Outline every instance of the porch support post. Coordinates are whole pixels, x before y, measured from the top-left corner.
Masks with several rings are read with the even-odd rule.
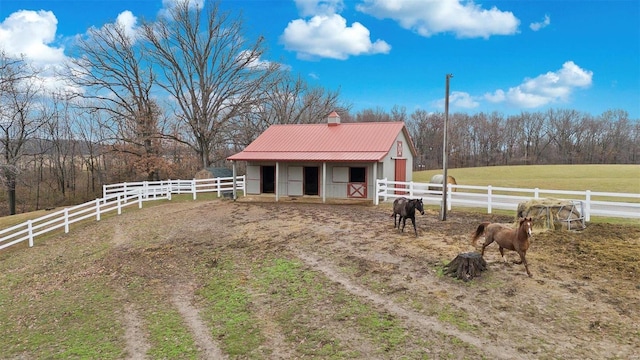
[[[233,188],[232,193],[234,202],[237,198],[237,189],[236,176],[237,172],[236,167],[236,162],[232,160],[232,168],[233,184]],[[245,182],[245,188],[246,186],[246,180]]]
[[[275,198],[276,202],[279,201],[279,172],[280,174],[279,166],[279,162],[276,162],[275,171],[275,187]]]
[[[322,165],[322,202],[325,203],[326,201],[326,162],[323,162]]]
[[[374,189],[373,193],[374,191],[373,197],[374,195],[374,204],[377,200],[377,191],[376,187],[377,179],[377,169],[378,163],[376,160],[373,164],[373,175],[372,188]],[[369,197],[369,196],[370,195],[366,196]]]

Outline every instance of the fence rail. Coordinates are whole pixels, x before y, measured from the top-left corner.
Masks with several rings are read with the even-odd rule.
[[[0,230],[0,250],[26,241],[32,247],[36,237],[60,229],[67,233],[71,225],[77,222],[94,218],[98,222],[103,214],[114,211],[121,214],[123,208],[137,204],[140,209],[145,201],[164,199],[171,200],[172,194],[191,194],[195,201],[198,193],[214,193],[219,197],[231,195],[234,188],[245,193],[246,185],[245,176],[223,178],[122,183],[103,186],[103,197],[89,202],[60,210],[5,229]],[[640,194],[584,191],[573,191],[476,186],[448,184],[447,199],[448,211],[454,206],[484,208],[490,213],[495,209],[516,210],[518,203],[532,199],[544,198],[547,194],[554,198],[558,195],[567,200],[582,202],[583,216],[587,222],[592,215],[599,216],[629,218],[640,218]],[[390,181],[382,179],[377,181],[374,202],[378,206],[380,199],[386,201],[400,196],[421,197],[426,204],[442,204],[442,184]],[[602,199],[621,199],[621,201],[608,201]]]
[[[63,228],[65,233],[69,232],[70,225],[80,221],[94,218],[98,222],[103,214],[115,211],[120,215],[123,208],[137,204],[141,209],[143,202],[154,200],[165,199],[171,200],[171,194],[192,194],[195,201],[198,193],[216,193],[218,197],[225,196],[232,193],[235,184],[236,190],[245,192],[245,176],[237,176],[234,181],[233,177],[207,179],[179,180],[172,180],[152,182],[138,182],[103,185],[103,197],[86,203],[62,209],[8,228],[0,230],[0,250],[27,241],[31,248],[36,237]]]
[[[447,209],[451,210],[453,206],[486,208],[488,213],[492,213],[492,209],[515,210],[520,202],[548,197],[581,202],[583,206],[583,215],[586,221],[590,221],[590,216],[597,216],[640,219],[640,194],[634,193],[623,193],[584,191],[570,191],[560,190],[516,188],[447,184]],[[390,181],[386,179],[378,179],[376,183],[376,193],[374,197],[374,203],[378,206],[380,199],[384,201],[404,196],[411,197],[422,197],[425,203],[442,204],[442,184]],[[612,201],[604,199],[622,199]]]

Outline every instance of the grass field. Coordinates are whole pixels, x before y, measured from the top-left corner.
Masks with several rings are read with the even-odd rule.
[[[630,193],[640,193],[640,165],[543,165],[482,167],[455,169],[448,169],[448,175],[453,176],[459,185],[493,186],[523,188],[538,188],[542,189],[586,191]],[[413,182],[428,182],[434,174],[442,174],[442,169],[436,170],[414,172]]]

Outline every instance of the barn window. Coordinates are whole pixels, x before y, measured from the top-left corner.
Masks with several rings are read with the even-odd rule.
[[[364,167],[351,167],[349,173],[349,182],[358,182],[362,183],[366,182],[366,168]]]

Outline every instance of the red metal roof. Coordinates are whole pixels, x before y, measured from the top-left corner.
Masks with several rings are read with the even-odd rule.
[[[272,125],[240,153],[230,156],[227,160],[257,161],[261,160],[282,161],[379,161],[391,150],[399,133],[404,132],[406,138],[410,139],[409,135],[403,122],[372,122],[368,123],[346,123],[330,125],[326,124],[298,124]],[[408,140],[412,153],[416,154],[412,142]]]

